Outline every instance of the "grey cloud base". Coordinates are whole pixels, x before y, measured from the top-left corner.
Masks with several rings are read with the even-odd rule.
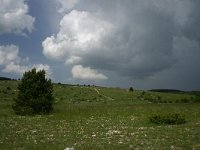
[[[60,30],[56,35],[46,38],[43,42],[43,52],[46,57],[56,60],[63,60],[67,65],[72,66],[80,65],[85,68],[89,67],[107,77],[107,83],[112,82],[118,82],[119,87],[126,78],[126,85],[131,85],[133,80],[135,85],[142,88],[168,88],[191,89],[200,89],[200,80],[198,77],[200,73],[197,64],[200,64],[198,57],[200,54],[200,32],[199,25],[200,23],[199,2],[195,0],[178,0],[174,1],[168,0],[163,1],[157,0],[151,0],[141,1],[137,0],[113,1],[105,1],[99,0],[91,1],[87,0],[83,2],[76,0],[70,8],[72,11],[67,10],[66,13],[62,8],[63,17],[60,23]],[[119,78],[116,81],[108,80],[114,76]]]

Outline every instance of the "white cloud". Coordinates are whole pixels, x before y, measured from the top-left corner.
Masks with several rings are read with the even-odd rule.
[[[0,65],[5,65],[11,62],[11,61],[14,62],[18,62],[20,61],[20,57],[18,55],[19,49],[18,47],[14,45],[10,45],[2,46],[0,44]]]
[[[55,0],[59,5],[60,8],[59,8],[58,12],[62,14],[63,14],[68,11],[72,9],[73,9],[73,7],[80,1],[78,0]]]
[[[42,64],[36,64],[31,67],[32,68],[36,68],[37,71],[41,70],[45,70],[46,74],[47,79],[48,78],[52,78],[53,73],[51,68],[49,67],[51,66],[44,64],[46,65]]]
[[[61,60],[59,59],[66,60],[67,62],[71,62],[72,58],[79,58],[86,53],[89,53],[90,51],[101,47],[101,43],[103,42],[104,38],[108,36],[115,28],[113,27],[115,26],[110,23],[101,19],[98,17],[88,12],[74,10],[68,14],[66,14],[60,22],[60,29],[59,33],[55,36],[48,37],[44,40],[42,44],[43,46],[43,52],[46,57],[56,60]]]
[[[31,65],[29,62],[29,58],[27,57],[23,59],[19,57],[19,47],[15,45],[5,45],[7,46],[0,45],[0,65],[4,67],[5,68],[1,71],[7,73],[12,73],[21,74],[21,76],[24,72],[29,70],[33,68],[36,68],[37,71],[40,70],[44,69],[46,72],[47,77],[52,77],[52,71],[49,65],[39,64],[35,64]]]
[[[91,69],[90,67],[85,67],[85,68],[81,65],[76,65],[72,68],[72,72],[73,78],[77,79],[92,80],[104,80],[108,78],[106,76],[102,74],[97,72],[95,69]]]
[[[112,70],[130,76],[136,76],[141,77],[148,76],[154,73],[172,66],[174,62],[171,45],[172,45],[173,30],[173,26],[171,18],[166,17],[165,13],[158,12],[154,9],[150,10],[143,4],[140,3],[133,7],[141,7],[141,9],[130,10],[132,11],[130,20],[124,19],[122,23],[121,19],[126,18],[129,12],[122,14],[113,21],[112,18],[108,18],[102,13],[92,13],[88,11],[80,11],[74,10],[64,16],[60,22],[60,29],[57,35],[54,35],[45,39],[42,44],[43,46],[43,54],[50,59],[58,60],[62,60],[67,64],[81,64],[87,66],[92,66],[95,68],[107,70]],[[166,25],[160,26],[155,20],[161,20]],[[159,64],[157,62],[163,59],[163,62]],[[150,14],[151,18],[146,14]],[[146,61],[150,61],[147,65]],[[155,34],[155,29],[158,34]],[[79,58],[74,60],[73,58]]]
[[[76,64],[80,62],[81,60],[81,58],[77,56],[71,56],[70,58],[66,60],[65,64],[67,65],[68,64]]]
[[[0,34],[5,33],[11,33],[24,34],[24,30],[27,30],[28,32],[32,32],[34,25],[35,18],[27,14],[28,12],[28,6],[25,2],[25,0],[1,0],[0,9]]]
[[[2,71],[2,72],[9,73],[13,73],[22,74],[26,71],[30,69],[29,68],[28,66],[21,66],[18,64],[16,64],[12,62],[8,64],[7,64],[3,70]]]
[[[45,70],[46,74],[46,77],[51,78],[52,76],[52,70],[51,70],[49,65],[40,64],[28,65],[23,65],[15,64],[14,62],[10,62],[12,63],[7,64],[3,70],[2,71],[2,72],[9,73],[14,73],[21,74],[21,75],[26,71],[33,69],[31,68],[36,68],[36,71],[43,70]]]

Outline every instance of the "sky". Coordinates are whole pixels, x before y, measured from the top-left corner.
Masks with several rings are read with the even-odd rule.
[[[57,82],[73,84],[87,84],[114,87],[123,87],[127,88],[131,86],[137,89],[168,89],[191,90],[200,90],[200,8],[200,0],[166,0],[164,1],[158,0],[57,0],[0,0],[0,76],[4,76],[14,78],[21,78],[24,72],[33,68],[45,70],[48,78],[51,78],[53,82]]]

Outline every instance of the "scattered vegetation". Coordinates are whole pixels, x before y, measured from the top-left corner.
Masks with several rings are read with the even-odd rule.
[[[127,90],[118,88],[110,88],[94,86],[90,86],[59,84],[53,84],[53,95],[55,102],[53,112],[49,115],[20,116],[15,114],[12,109],[13,99],[20,92],[16,87],[22,81],[0,81],[0,149],[17,149],[48,150],[72,148],[77,149],[150,149],[192,149],[196,150],[200,148],[199,144],[200,138],[200,104],[190,102],[192,98],[195,99],[195,95],[191,93],[165,93],[134,90],[132,93]],[[186,121],[184,124],[174,125],[157,124],[150,122],[150,116],[165,114],[183,114]],[[166,101],[166,103],[155,103],[147,100],[149,96],[156,98],[160,97],[161,101]],[[184,98],[188,99],[188,103],[177,103],[176,101]],[[1,91],[7,91],[6,95]],[[6,89],[10,86],[10,90]],[[170,99],[171,103],[167,103]]]
[[[183,93],[176,93],[173,91],[172,93],[166,92],[168,93],[162,92],[155,92],[155,91],[153,92],[149,91],[147,92],[143,91],[138,98],[141,100],[146,101],[153,103],[197,103],[198,101],[197,102],[197,97],[193,94],[187,93],[181,92]]]
[[[200,103],[200,91],[194,91],[190,93],[193,95],[195,95],[194,99],[193,97],[194,102],[199,103]]]
[[[186,123],[186,121],[185,116],[178,113],[170,113],[166,114],[157,114],[150,117],[150,121],[153,123],[158,124],[167,124],[171,125],[178,124],[182,124]]]
[[[23,77],[20,84],[18,86],[19,93],[16,99],[14,99],[15,103],[13,105],[13,110],[14,110],[16,114],[23,115],[28,115],[44,113],[48,113],[52,111],[53,109],[53,99],[54,101],[53,94],[53,88],[50,78],[48,81],[45,77],[45,71],[43,70],[37,72],[35,68],[30,71],[24,73]]]

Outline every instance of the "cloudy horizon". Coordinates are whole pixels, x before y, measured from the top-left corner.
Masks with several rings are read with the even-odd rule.
[[[13,78],[20,78],[24,72],[34,67],[38,70],[44,68],[48,75],[54,82],[58,82],[74,84],[93,84],[103,86],[124,87],[128,87],[132,86],[137,89],[159,89],[200,90],[200,70],[199,66],[200,62],[200,10],[199,12],[200,1],[196,0],[126,0],[122,1],[118,0],[83,0],[36,0],[32,1],[28,0],[1,0],[0,13],[0,76],[5,76]]]

